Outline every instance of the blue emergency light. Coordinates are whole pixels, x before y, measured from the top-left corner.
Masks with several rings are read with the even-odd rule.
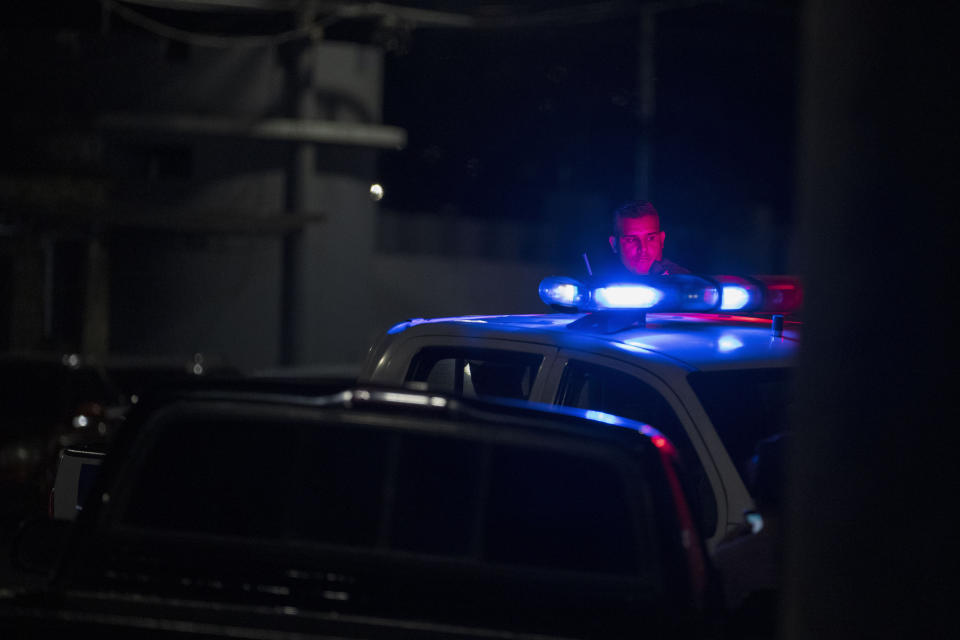
[[[657,305],[664,297],[664,292],[658,288],[640,284],[613,284],[608,286],[600,287],[593,289],[593,299],[597,307],[603,309],[648,309]]]
[[[555,276],[545,278],[539,285],[540,298],[547,304],[558,309],[574,311],[598,311],[631,310],[645,312],[680,312],[695,313],[730,312],[786,313],[799,310],[802,292],[798,279],[786,276],[701,276],[684,274],[665,276],[637,276],[627,281],[608,282],[594,287],[589,287],[569,277]]]
[[[573,309],[581,308],[586,301],[587,289],[577,281],[571,278],[562,276],[554,276],[543,279],[539,286],[539,295],[542,300],[549,305]]]
[[[750,301],[750,294],[748,290],[743,287],[735,285],[726,285],[722,287],[721,296],[721,304],[720,309],[726,311],[740,310],[746,307]]]

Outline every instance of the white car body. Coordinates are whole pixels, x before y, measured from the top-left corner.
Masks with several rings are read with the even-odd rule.
[[[604,380],[625,381],[621,374],[644,385],[643,394],[653,389],[669,406],[679,422],[700,467],[701,481],[709,484],[709,491],[703,489],[706,502],[714,500],[716,510],[704,533],[711,547],[726,534],[744,523],[744,514],[755,506],[739,469],[690,381],[690,374],[698,372],[788,372],[796,362],[800,336],[800,322],[787,322],[783,331],[773,331],[771,318],[712,314],[646,314],[646,326],[609,333],[568,327],[585,316],[581,313],[508,316],[475,316],[408,321],[394,326],[371,347],[360,375],[361,383],[408,384],[417,381],[414,368],[424,349],[447,349],[452,354],[479,349],[539,357],[539,366],[522,397],[533,402],[566,405],[615,413],[606,407],[569,403],[563,399],[566,372],[575,371],[585,379],[577,393],[584,393],[590,380],[598,380],[597,393],[604,395]],[[729,393],[745,395],[734,402],[752,403],[751,390],[735,387]],[[461,392],[475,391],[461,372]],[[683,452],[683,434],[675,433],[672,438]],[[664,426],[650,419],[650,423],[671,436]],[[469,362],[464,368],[470,378]]]

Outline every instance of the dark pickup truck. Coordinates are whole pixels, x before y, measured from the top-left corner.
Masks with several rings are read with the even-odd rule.
[[[263,638],[426,638],[629,637],[661,633],[685,638],[700,633],[708,575],[703,544],[693,525],[672,445],[650,427],[603,414],[511,403],[461,399],[410,390],[355,389],[330,396],[295,395],[266,384],[260,391],[227,389],[177,393],[136,406],[102,462],[86,504],[75,521],[46,523],[70,528],[48,586],[0,594],[0,635],[4,638],[136,637]]]

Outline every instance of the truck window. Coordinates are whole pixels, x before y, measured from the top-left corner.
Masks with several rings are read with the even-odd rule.
[[[480,487],[481,482],[480,461],[482,442],[444,437],[420,435],[406,435],[402,439],[396,477],[394,507],[390,521],[391,535],[391,548],[438,555],[467,556],[472,554],[479,513]]]
[[[429,347],[420,351],[412,361],[406,380],[426,383],[429,389],[472,397],[485,396],[528,399],[542,360],[542,355],[490,349],[477,349],[457,347]]]
[[[154,530],[248,538],[284,539],[340,545],[360,549],[380,549],[564,571],[582,571],[614,575],[633,575],[652,569],[656,534],[643,524],[657,518],[635,517],[644,507],[634,499],[628,500],[626,481],[616,459],[516,444],[500,444],[469,436],[405,432],[359,424],[337,425],[226,419],[168,423],[157,429],[134,476],[123,482],[132,488],[117,504],[120,523]]]
[[[394,437],[390,432],[353,426],[330,426],[304,428],[294,484],[286,501],[291,505],[290,535],[298,539],[358,547],[369,547],[377,545],[382,522],[390,454]]]
[[[498,446],[493,450],[484,531],[484,559],[491,562],[635,576],[639,567],[639,555],[644,549],[651,550],[650,540],[640,538],[633,525],[621,474],[613,464],[604,464],[601,460],[554,451],[544,451],[520,447]]]
[[[667,401],[654,389],[636,377],[617,370],[576,360],[569,360],[558,392],[557,405],[600,411],[647,423],[661,431],[677,448],[684,466],[691,475],[692,485],[697,488],[695,494],[691,496],[699,523],[708,535],[715,530],[717,522],[717,510],[716,499],[705,471],[688,436],[679,419]]]
[[[142,465],[137,470],[120,522],[150,529],[255,538],[291,538],[356,546],[376,545],[382,511],[388,444],[386,435],[373,430],[329,427],[302,428],[298,423],[207,420],[164,425],[156,435]]]
[[[296,429],[286,424],[266,425],[240,422],[228,425],[211,421],[194,421],[166,425],[156,433],[155,439],[139,469],[120,519],[122,523],[152,529],[250,537],[276,538],[282,535],[286,501],[276,497],[285,495],[290,487],[289,477],[298,447]],[[270,438],[270,446],[263,446],[265,436]]]

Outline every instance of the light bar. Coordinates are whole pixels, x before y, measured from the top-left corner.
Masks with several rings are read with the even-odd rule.
[[[668,311],[707,312],[717,310],[720,297],[720,291],[715,282],[703,277],[685,274],[669,276],[638,276],[628,281],[607,283],[590,291],[586,306],[581,308],[585,310],[611,310]]]
[[[567,310],[594,311],[633,310],[644,312],[675,312],[698,313],[736,312],[785,313],[798,311],[802,300],[802,289],[797,278],[786,276],[757,276],[747,277],[723,275],[705,276],[679,274],[667,276],[635,276],[627,280],[606,283],[590,288],[571,278],[560,276],[553,276],[542,280],[539,289],[540,298],[550,306]]]

